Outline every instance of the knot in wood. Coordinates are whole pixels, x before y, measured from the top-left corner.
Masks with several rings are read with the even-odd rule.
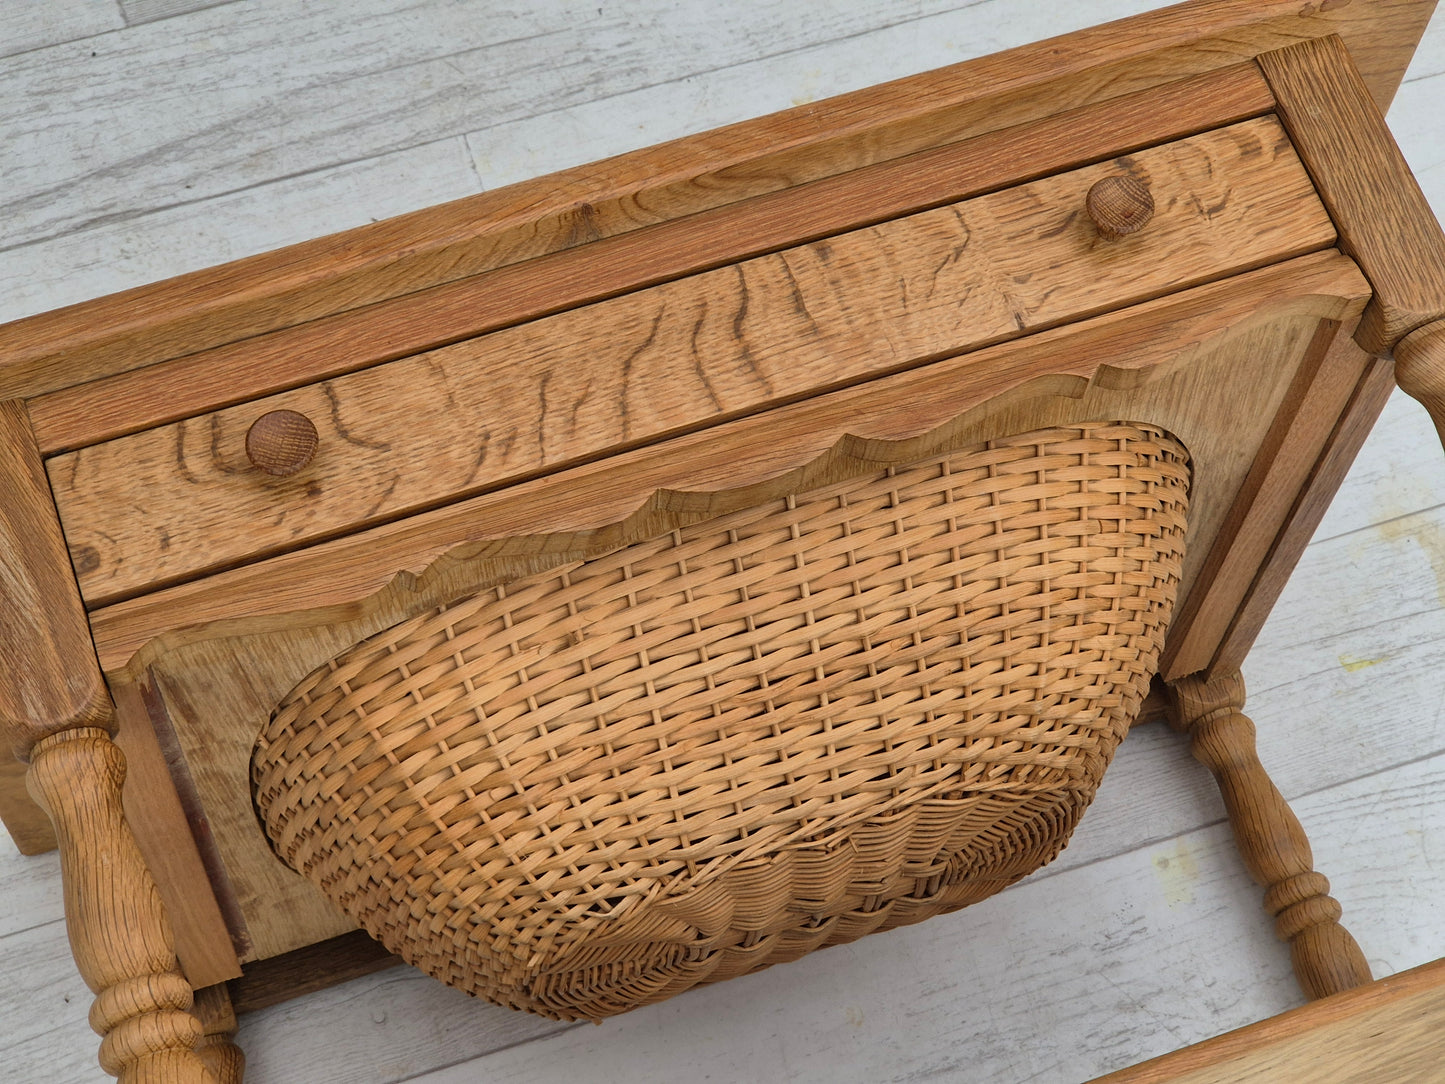
[[[295,473],[307,465],[315,454],[319,439],[315,426],[304,414],[291,410],[282,409],[262,414],[249,428],[245,441],[246,454],[252,465],[261,471],[278,476],[287,476]]]
[[[1143,181],[1131,175],[1117,175],[1102,179],[1091,187],[1086,198],[1086,210],[1100,235],[1110,241],[1136,232],[1144,227],[1152,218],[1155,208],[1149,186]]]

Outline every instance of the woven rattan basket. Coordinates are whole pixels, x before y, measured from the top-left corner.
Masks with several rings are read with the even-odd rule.
[[[1180,572],[1188,482],[1186,452],[1171,436],[1145,425],[1106,423],[1017,435],[734,513],[493,589],[390,628],[312,672],[279,706],[253,752],[256,805],[274,849],[393,951],[446,982],[495,1001],[563,1019],[605,1017],[685,990],[981,900],[1055,857],[1091,798],[1154,673]]]

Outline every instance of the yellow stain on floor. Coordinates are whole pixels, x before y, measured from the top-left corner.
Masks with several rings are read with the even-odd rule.
[[[1353,673],[1388,661],[1393,657],[1389,654],[1374,658],[1359,658],[1346,654],[1338,655],[1339,664],[1346,672]]]
[[[1199,879],[1199,868],[1183,839],[1176,841],[1172,850],[1155,856],[1152,863],[1167,905],[1172,910],[1194,902],[1193,884]]]

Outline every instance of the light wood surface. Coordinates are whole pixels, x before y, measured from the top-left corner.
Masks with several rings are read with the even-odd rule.
[[[1445,321],[1436,321],[1410,333],[1395,347],[1395,374],[1401,388],[1424,405],[1431,416],[1442,442],[1445,443]]]
[[[92,606],[418,511],[518,479],[940,357],[1004,340],[1324,247],[1335,234],[1275,120],[1263,118],[1129,156],[1129,169],[1149,178],[1159,210],[1148,228],[1124,241],[1102,242],[1082,208],[1091,185],[1123,168],[1112,161],[728,267],[242,406],[56,457],[47,465],[83,594]],[[315,463],[277,483],[251,467],[243,444],[258,416],[281,409],[304,413],[322,433]]]
[[[27,765],[17,760],[6,751],[4,756],[0,756],[0,819],[15,846],[23,855],[38,855],[54,849],[57,843],[49,818],[30,799],[25,789],[24,780]]]
[[[1193,674],[1170,684],[1177,708],[1171,724],[1190,738],[1193,755],[1210,770],[1218,783],[1240,853],[1253,879],[1265,889],[1264,908],[1274,918],[1277,935],[1290,944],[1294,970],[1307,997],[1322,998],[1371,982],[1370,969],[1356,941],[1340,924],[1342,908],[1329,894],[1329,880],[1313,869],[1313,856],[1303,827],[1260,763],[1256,749],[1254,723],[1243,713],[1245,686],[1237,670],[1205,678]]]
[[[1278,111],[1341,233],[1341,248],[1356,259],[1375,290],[1358,332],[1361,345],[1375,354],[1387,354],[1404,334],[1445,314],[1445,236],[1407,165],[1342,40],[1329,36],[1261,55],[1259,62],[1277,99]]]
[[[1288,1084],[1307,1080],[1315,1084],[1429,1084],[1440,1079],[1441,1057],[1440,1036],[1445,1027],[1445,961],[1440,960],[1177,1052],[1097,1079],[1096,1084]]]
[[[201,1029],[188,1013],[192,989],[180,971],[170,927],[159,894],[125,820],[120,794],[126,760],[107,732],[113,728],[111,700],[99,670],[37,449],[22,403],[0,402],[0,469],[7,495],[0,507],[0,643],[6,656],[0,679],[0,727],[14,755],[30,764],[25,779],[30,795],[49,818],[59,847],[69,940],[81,975],[97,997],[89,1019],[102,1040],[99,1060],[106,1071],[134,1084],[202,1084],[211,1079],[192,1049]]]
[[[614,1069],[637,1081],[689,1074],[704,1059],[722,1076],[774,1071],[787,1055],[798,1079],[889,1079],[899,1073],[898,1039],[906,1041],[911,1068],[936,1072],[962,1054],[961,1072],[1066,1082],[1288,1006],[1287,970],[1257,944],[1253,897],[1223,836],[1202,827],[1218,815],[1175,748],[1139,732],[1125,744],[1086,832],[1037,885],[1020,885],[1007,918],[1007,952],[969,948],[997,941],[999,915],[964,916],[924,941],[893,934],[871,953],[749,987],[742,996],[706,1000],[695,1015],[638,1021],[644,1032],[557,1035],[498,1054],[487,1053],[543,1034],[395,971],[267,1011],[245,1025],[268,1052],[255,1066],[256,1080],[398,1081],[457,1060],[480,1059],[443,1075],[559,1080]],[[1432,560],[1438,533],[1436,465],[1420,458],[1430,428],[1395,401],[1250,659],[1264,757],[1306,822],[1376,968],[1391,970],[1439,953],[1438,896],[1426,858],[1438,858],[1438,782],[1425,752],[1440,748],[1436,704],[1422,695],[1417,674],[1441,666]],[[25,282],[7,298],[76,297],[101,275],[153,276],[282,239],[317,235],[342,214],[364,217],[463,181],[436,143],[148,214],[145,197],[173,195],[148,173],[124,216],[7,255],[0,272]],[[886,57],[926,59],[954,46],[984,49],[1058,26],[1061,20],[1097,21],[1123,9],[1091,1],[1065,10],[984,4],[980,30],[959,32],[938,14],[911,25],[746,66],[719,59],[717,74],[647,76],[657,89],[610,97],[584,109],[510,120],[470,141],[487,181],[555,154],[608,152],[618,137],[653,142],[658,122],[705,128],[722,109],[801,99],[845,74],[866,82]],[[80,987],[48,905],[53,860],[20,860],[0,855],[7,904],[0,946],[14,979],[0,995],[7,1064],[25,1079],[91,1080],[83,1011],[61,1001]],[[1390,119],[1427,191],[1438,191],[1438,52],[1425,52]],[[224,30],[254,10],[301,54],[315,42],[267,4],[232,5],[226,21],[192,25],[226,8],[161,24],[179,51],[204,35],[219,53],[235,47]],[[44,59],[79,86],[136,54],[96,42],[71,57],[58,50]],[[126,114],[164,111],[138,72],[103,108],[122,127]],[[1011,1005],[1055,1039],[1045,1045],[997,1025]],[[894,1016],[827,996],[832,990],[872,992],[872,1003],[907,1008]],[[1060,960],[1073,960],[1093,984],[1051,982]],[[1318,749],[1273,740],[1303,725],[1318,737]],[[1096,908],[1122,936],[1090,936],[1090,914]],[[562,56],[554,37],[528,44],[532,57]],[[269,115],[278,141],[309,143]],[[214,171],[211,157],[186,154],[198,171]],[[247,67],[264,74],[266,60],[250,49]],[[393,53],[389,44],[375,52],[381,67]]]
[[[194,987],[211,986],[239,976],[237,945],[229,924],[215,893],[209,888],[212,879],[222,879],[225,873],[215,861],[208,867],[182,799],[186,770],[172,739],[163,747],[159,733],[164,723],[153,719],[147,703],[147,689],[140,683],[116,685],[114,694],[117,729],[115,740],[125,757],[128,783],[122,795],[126,819],[157,886],[174,933],[181,970]],[[156,704],[156,716],[164,710]]]
[[[114,5],[89,3],[85,0],[57,0],[53,3],[42,5],[7,5],[0,9],[0,56],[11,55],[100,34],[120,28],[125,24],[120,12]]]
[[[44,737],[73,727],[109,725],[110,700],[94,662],[94,653],[50,491],[22,402],[0,401],[0,475],[6,488],[0,504],[0,550],[6,558],[0,564],[0,640],[6,655],[0,677],[0,733],[12,755],[28,762],[29,747]]]
[[[1354,324],[1321,328],[1307,361],[1288,393],[1281,414],[1237,494],[1218,540],[1211,546],[1201,575],[1207,587],[1191,593],[1180,613],[1180,623],[1161,663],[1161,674],[1170,679],[1206,669],[1221,648],[1223,638],[1276,542],[1277,530],[1261,530],[1261,523],[1282,524],[1317,462],[1330,433],[1361,378],[1367,359],[1349,338]]]
[[[1391,365],[1381,358],[1367,363],[1364,373],[1292,506],[1285,526],[1279,533],[1241,603],[1210,664],[1211,670],[1240,668],[1346,475],[1395,388]],[[1357,351],[1362,362],[1364,352],[1345,335],[1338,336],[1334,348]]]
[[[278,256],[261,256],[227,268],[109,298],[103,305],[35,317],[0,333],[0,395],[32,395],[394,296],[599,237],[734,201],[1111,96],[1208,71],[1305,38],[1341,33],[1367,64],[1373,95],[1387,105],[1432,6],[1427,0],[1385,0],[1369,5],[1324,5],[1297,0],[1210,0],[1183,11],[1170,9],[859,93],[823,127],[806,107],[710,134],[683,145],[647,149],[595,170],[591,167],[367,227]],[[41,200],[13,185],[14,197],[35,199],[28,224],[10,218],[18,238],[33,241],[57,215],[80,211],[67,199]],[[387,22],[357,17],[337,55],[367,56]],[[796,28],[771,5],[760,5],[748,30],[784,49],[774,24]],[[193,135],[191,115],[203,109],[182,111],[151,138],[177,146]],[[179,91],[188,74],[152,58],[148,74]],[[215,103],[217,113],[254,108],[233,97]],[[346,156],[357,157],[355,124],[346,129]],[[215,192],[215,179],[192,178],[189,186]],[[376,107],[389,96],[374,89],[361,100]],[[179,173],[161,154],[157,176]],[[313,151],[343,161],[339,145]],[[477,31],[464,23],[452,32],[463,39]]]
[[[104,669],[112,674],[146,665],[135,653],[159,636],[171,644],[212,636],[318,626],[351,619],[374,607],[420,608],[468,592],[532,554],[544,567],[707,515],[857,468],[860,460],[885,461],[925,451],[928,431],[962,420],[939,437],[1006,424],[1015,432],[1085,416],[1156,369],[1188,369],[1196,351],[1206,354],[1234,331],[1247,331],[1257,320],[1306,318],[1289,332],[1314,334],[1315,320],[1349,321],[1368,295],[1354,264],[1328,251],[1071,326],[769,412],[471,500],[407,520],[92,612],[91,622]],[[1222,447],[1188,433],[1192,446],[1213,446],[1215,469],[1196,483],[1191,520],[1196,539],[1211,539],[1228,506],[1227,487],[1246,473],[1284,387],[1250,378],[1246,393],[1261,396],[1250,411],[1230,418]],[[1292,356],[1262,367],[1249,358],[1249,366],[1287,382],[1295,364]],[[1005,418],[993,410],[963,416],[993,399],[1004,410],[1015,396],[1026,404]],[[1195,408],[1160,393],[1155,407],[1169,416]],[[1202,543],[1186,555],[1185,585],[1208,548]],[[1189,390],[1208,402],[1220,392],[1206,380]],[[1040,412],[1040,395],[1055,403]]]
[[[774,250],[953,202],[1259,115],[1271,110],[1274,101],[1255,64],[1246,63],[1032,121],[611,237],[235,343],[40,396],[29,403],[38,441],[47,455],[112,438],[411,354]],[[165,396],[153,394],[157,379],[168,388]]]
[[[227,988],[223,985],[212,985],[196,991],[192,1011],[202,1025],[202,1035],[197,1044],[197,1053],[215,1079],[215,1084],[243,1084],[245,1061],[244,1053],[234,1042],[238,1021]]]
[[[1364,301],[1363,284],[1352,264],[1335,254],[1320,254],[1037,337],[1025,351],[1016,343],[818,398],[479,498],[440,513],[319,548],[305,560],[297,554],[94,613],[95,627],[114,682],[152,681],[165,701],[204,811],[192,811],[214,839],[245,921],[250,958],[267,958],[351,928],[311,885],[278,864],[250,812],[250,749],[272,708],[304,674],[352,642],[458,595],[697,519],[850,476],[884,462],[904,462],[991,434],[1106,417],[1148,417],[1180,438],[1202,464],[1191,497],[1191,543],[1181,589],[1185,594],[1269,431],[1290,420],[1279,413],[1324,321],[1350,320]],[[1244,529],[1274,533],[1288,508],[1268,510]],[[366,596],[345,591],[349,575],[375,585]]]
[[[70,944],[80,973],[97,997],[90,1011],[90,1024],[102,1038],[100,1062],[105,1071],[130,1084],[212,1084],[213,1079],[193,1049],[201,1034],[201,1024],[189,1012],[193,991],[179,970],[170,927],[154,883],[128,829],[121,806],[121,786],[125,773],[124,757],[103,729],[79,728],[45,737],[34,747],[27,781],[31,794],[50,816],[58,837]]]

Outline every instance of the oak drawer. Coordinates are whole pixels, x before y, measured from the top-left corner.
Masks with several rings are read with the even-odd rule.
[[[58,456],[47,465],[84,597],[96,606],[391,520],[618,450],[1134,303],[1333,244],[1334,228],[1277,121],[1266,117],[657,286],[415,356]],[[246,455],[246,432],[259,416],[282,408],[306,414],[320,435],[316,456],[296,474],[279,478],[254,469]],[[1095,182],[1125,172],[1148,181],[1156,211],[1140,233],[1104,240],[1085,211],[1085,197]]]

